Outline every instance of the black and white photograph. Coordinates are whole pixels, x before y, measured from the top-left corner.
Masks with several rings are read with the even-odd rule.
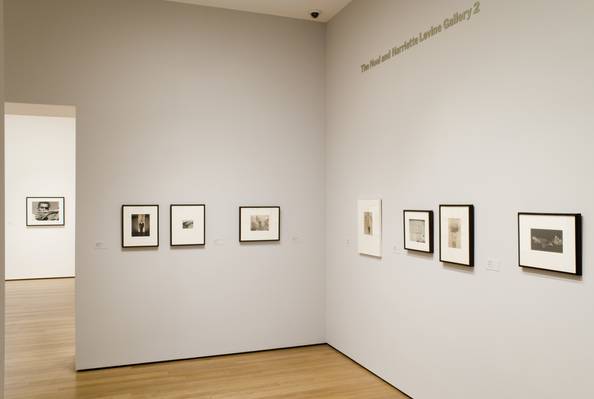
[[[150,236],[150,214],[134,214],[131,216],[132,230],[132,237],[145,237]]]
[[[122,237],[122,248],[148,247],[158,247],[159,243],[159,209],[158,205],[123,205],[121,217]]]
[[[520,267],[546,270],[575,275],[582,275],[582,256],[581,251],[582,245],[581,214],[530,213],[520,212],[518,216],[518,254]]]
[[[206,231],[205,220],[206,206],[203,204],[170,204],[170,244],[172,247],[193,246],[204,246]]]
[[[239,241],[243,243],[248,242],[280,241],[280,207],[276,206],[243,206],[239,208]]]
[[[404,210],[403,214],[404,216],[403,222],[404,224],[404,249],[414,251],[429,253],[433,253],[433,211],[429,210]]]
[[[251,231],[269,231],[270,229],[270,219],[269,215],[252,215],[250,221]]]
[[[27,212],[26,217],[26,226],[64,226],[64,204],[65,202],[64,197],[26,197],[26,208]]]
[[[470,267],[474,266],[474,205],[440,205],[439,216],[440,259],[441,262]]]
[[[364,212],[364,234],[367,235],[372,236],[373,234],[373,213],[371,212]]]
[[[448,218],[448,248],[461,249],[461,219],[457,218]]]
[[[358,251],[361,254],[380,258],[382,255],[382,201],[379,199],[371,200],[358,200]]]
[[[563,253],[563,230],[537,229],[531,229],[531,249],[535,251],[540,251],[558,253]]]
[[[424,220],[416,219],[410,219],[409,224],[410,228],[409,239],[414,242],[422,244],[426,242],[426,237],[425,226],[426,224]]]
[[[33,210],[34,208],[33,216],[36,221],[56,221],[60,219],[60,206],[58,201],[33,201]]]

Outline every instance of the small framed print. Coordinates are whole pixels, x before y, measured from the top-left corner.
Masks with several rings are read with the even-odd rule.
[[[358,251],[360,254],[378,257],[382,257],[382,201],[379,199],[375,200],[358,200]]]
[[[520,267],[546,270],[582,276],[582,231],[581,214],[526,213],[518,213],[518,241],[519,263]]]
[[[205,246],[205,204],[172,204],[170,207],[170,244],[172,247],[183,246]]]
[[[407,250],[429,253],[433,253],[434,251],[433,237],[434,233],[433,220],[433,211],[421,210],[403,210],[404,230],[404,248]]]
[[[64,197],[26,197],[26,226],[65,226],[65,201]]]
[[[122,248],[159,247],[159,205],[122,205]]]
[[[471,267],[474,266],[474,205],[440,205],[439,217],[440,256],[440,261],[442,262]]]
[[[243,206],[239,208],[239,242],[255,242],[280,241],[280,207],[276,206]]]

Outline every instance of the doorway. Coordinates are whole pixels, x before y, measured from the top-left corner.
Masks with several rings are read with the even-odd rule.
[[[5,234],[6,238],[5,267],[5,280],[63,278],[75,276],[75,194],[76,140],[76,107],[48,105],[5,103]]]
[[[71,106],[5,103],[5,137],[4,141],[5,169],[5,312],[5,398],[31,397],[31,392],[45,392],[41,385],[50,373],[57,379],[56,370],[73,370],[74,356],[74,306],[76,186],[76,109]],[[65,372],[65,379],[73,379],[73,371]]]

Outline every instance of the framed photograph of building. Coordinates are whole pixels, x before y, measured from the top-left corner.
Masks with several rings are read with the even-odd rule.
[[[434,253],[434,246],[433,242],[434,230],[433,211],[429,210],[403,210],[404,234],[404,248],[407,250],[429,253]]]
[[[471,267],[474,266],[474,205],[440,205],[439,215],[440,261],[442,262]]]
[[[26,197],[26,226],[65,226],[65,201],[64,197]]]
[[[360,254],[378,257],[382,256],[382,200],[358,200],[358,251]]]
[[[255,242],[280,241],[280,207],[276,206],[243,206],[239,208],[239,242]]]
[[[530,268],[546,270],[575,275],[582,275],[582,227],[581,214],[528,213],[518,213],[518,244],[519,266],[525,268]]]
[[[172,247],[183,246],[205,246],[205,204],[172,204],[170,207],[170,244]]]
[[[122,205],[122,219],[121,223],[122,229],[122,248],[149,247],[159,247],[159,205]]]

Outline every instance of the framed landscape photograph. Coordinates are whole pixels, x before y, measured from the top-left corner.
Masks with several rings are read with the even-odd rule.
[[[122,248],[159,247],[159,205],[122,205]]]
[[[440,205],[439,215],[440,261],[442,262],[471,267],[474,266],[474,205]]]
[[[26,197],[26,226],[65,226],[65,201],[64,197]]]
[[[172,247],[181,246],[205,246],[205,204],[172,204],[170,207],[170,244]]]
[[[427,210],[403,210],[404,230],[404,248],[407,250],[429,253],[433,253],[434,251],[433,237],[434,233],[433,211]]]
[[[520,267],[546,270],[575,275],[582,275],[582,229],[581,214],[528,213],[518,213],[518,251]]]
[[[382,200],[358,200],[358,251],[360,254],[378,257],[382,256]]]
[[[280,207],[276,206],[243,206],[239,208],[239,242],[255,242],[280,241]]]

